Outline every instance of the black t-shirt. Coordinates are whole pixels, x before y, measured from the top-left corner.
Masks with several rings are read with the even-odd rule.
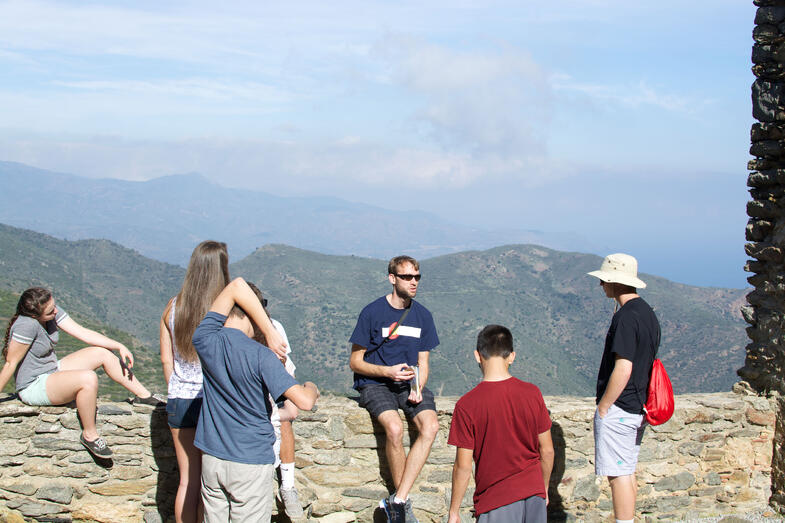
[[[596,401],[599,402],[606,389],[610,376],[614,368],[616,355],[633,363],[632,374],[626,386],[614,404],[625,411],[634,414],[640,414],[646,400],[651,369],[660,341],[660,330],[659,323],[651,307],[641,298],[633,298],[627,302],[614,314],[606,338],[604,351],[598,375]]]

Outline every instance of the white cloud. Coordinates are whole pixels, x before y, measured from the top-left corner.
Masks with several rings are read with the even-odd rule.
[[[700,108],[713,102],[709,100],[695,100],[687,96],[661,92],[642,80],[635,83],[624,85],[607,85],[586,83],[578,81],[565,74],[557,74],[552,77],[553,90],[565,93],[575,93],[585,96],[595,103],[607,108],[612,108],[618,105],[634,109],[644,106],[649,106],[671,112],[688,114],[693,113]]]

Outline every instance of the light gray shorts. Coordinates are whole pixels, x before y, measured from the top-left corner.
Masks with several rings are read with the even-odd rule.
[[[595,410],[594,423],[595,455],[595,474],[601,476],[618,476],[631,475],[635,473],[641,443],[646,424],[643,414],[630,414],[613,404],[604,418],[600,418],[598,410]]]
[[[544,498],[535,495],[489,511],[479,515],[477,519],[477,523],[547,523],[547,506]]]
[[[273,464],[244,464],[221,459],[204,453],[202,457],[201,484],[201,496],[204,507],[204,523],[249,522],[270,522],[273,499]]]

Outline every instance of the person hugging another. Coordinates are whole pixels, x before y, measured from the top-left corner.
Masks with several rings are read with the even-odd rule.
[[[274,450],[275,436],[269,417],[268,394],[277,400],[288,398],[300,409],[311,410],[320,394],[312,382],[299,385],[286,371],[278,357],[285,357],[284,346],[256,296],[242,278],[236,278],[220,293],[195,331],[192,342],[201,361],[203,378],[203,402],[193,444],[203,452],[201,476],[205,523],[233,521],[270,521],[272,505]],[[253,340],[255,323],[276,351],[272,351]]]

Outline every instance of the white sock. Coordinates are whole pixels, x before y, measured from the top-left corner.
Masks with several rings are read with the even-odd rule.
[[[281,488],[286,490],[294,488],[294,475],[295,463],[280,463],[281,479]]]
[[[634,523],[634,519],[629,520],[625,520],[615,519],[616,523]]]
[[[397,503],[404,504],[406,501],[407,500],[401,499],[398,497],[397,498],[397,493],[394,497],[394,498],[393,502],[397,504]]]

